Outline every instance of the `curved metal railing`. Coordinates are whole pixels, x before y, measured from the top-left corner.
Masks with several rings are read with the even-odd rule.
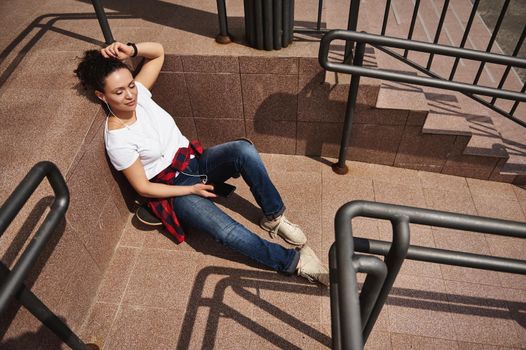
[[[513,113],[519,102],[526,102],[526,94],[524,90],[518,92],[448,80],[427,72],[432,77],[426,77],[394,72],[382,69],[367,68],[362,66],[366,43],[383,50],[387,47],[417,51],[459,58],[464,58],[481,62],[505,65],[509,67],[526,68],[526,59],[468,49],[429,43],[352,31],[335,30],[326,34],[321,40],[318,59],[321,66],[326,70],[343,73],[352,74],[340,147],[338,163],[333,166],[334,171],[341,174],[348,172],[345,164],[347,149],[349,143],[360,78],[362,75],[375,78],[433,87],[460,92],[481,101],[485,104],[490,104],[474,95],[480,95],[506,99],[516,101],[508,113],[502,113],[506,118],[526,128],[526,122],[513,115]],[[352,64],[328,61],[330,43],[335,40],[343,40],[356,43]]]
[[[38,163],[33,167],[0,208],[0,238],[27,201],[43,180],[47,178],[54,192],[55,197],[48,214],[43,222],[11,271],[0,261],[0,268],[8,273],[0,287],[0,315],[5,312],[11,300],[15,297],[24,306],[38,319],[58,336],[65,343],[73,349],[78,350],[99,349],[96,345],[83,343],[73,331],[35,296],[23,283],[26,278],[65,215],[69,204],[69,191],[62,175],[56,165],[48,161]]]
[[[364,201],[352,201],[341,207],[335,216],[335,242],[331,248],[329,255],[331,286],[331,314],[333,349],[347,349],[351,350],[362,349],[378,317],[405,259],[424,261],[443,264],[506,272],[526,275],[526,261],[433,248],[410,245],[410,223],[521,238],[526,238],[526,223],[518,222],[418,208],[383,203]],[[393,229],[393,242],[389,242],[353,237],[351,221],[357,217],[366,217],[391,221]],[[356,272],[368,273],[359,297],[356,278]],[[359,255],[355,252],[381,255],[385,256],[384,262],[372,256]]]

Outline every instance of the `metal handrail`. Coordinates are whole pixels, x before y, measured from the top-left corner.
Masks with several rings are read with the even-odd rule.
[[[93,6],[97,16],[98,21],[104,36],[106,44],[108,45],[114,42],[115,40],[114,38],[108,22],[106,14],[103,6],[101,0],[91,0]]]
[[[363,348],[362,340],[366,341],[380,313],[404,260],[408,259],[460,266],[467,266],[482,269],[520,274],[526,274],[526,261],[501,258],[433,248],[410,246],[410,223],[513,237],[526,238],[526,227],[525,223],[404,206],[366,201],[352,201],[342,206],[338,211],[335,218],[335,242],[331,247],[329,259],[331,278],[331,314],[333,342],[333,349],[347,349],[354,350]],[[392,243],[353,237],[351,221],[358,216],[392,221],[393,239]],[[361,257],[356,252],[385,255],[386,277],[381,274],[382,266],[377,263],[372,269],[375,273],[372,278],[368,275],[363,285],[358,308],[357,304],[356,259]],[[382,285],[378,293],[378,284]],[[361,321],[361,328],[356,324]]]
[[[442,78],[431,70],[433,60],[435,53],[430,52],[426,65],[422,66],[408,59],[408,55],[409,49],[405,49],[403,55],[382,47],[377,47],[381,50],[402,62],[425,73],[430,76],[437,78]],[[495,104],[498,96],[494,96],[490,102],[472,94],[463,92],[467,96],[481,104],[506,117],[513,116],[517,108],[520,101],[516,101],[508,112]],[[497,36],[505,18],[511,0],[504,0],[497,20],[491,33],[485,52],[490,53],[496,41]],[[480,0],[474,0],[469,17],[465,25],[459,48],[464,48],[468,39],[476,15]],[[445,21],[449,8],[450,0],[444,0],[432,43],[437,45],[443,30]],[[351,0],[347,30],[357,31],[357,27],[361,0]],[[419,13],[420,5],[420,0],[415,0],[411,20],[406,39],[411,40],[413,35]],[[391,8],[391,0],[386,0],[381,30],[379,34],[385,36]],[[516,57],[520,50],[526,37],[526,24],[525,24],[515,46],[511,56]],[[349,62],[352,57],[352,51],[355,42],[347,41],[345,47],[344,62]],[[474,79],[471,85],[477,85],[481,76],[483,70],[487,61],[481,61]],[[512,66],[507,66],[502,75],[499,83],[497,89],[500,89],[504,84],[511,70]],[[453,81],[458,65],[460,58],[456,57],[450,71],[448,80]],[[307,29],[306,32],[321,34],[330,30],[320,28],[321,15],[319,15],[317,26],[318,30]],[[526,92],[526,83],[524,83],[521,92]],[[321,0],[319,5],[322,6]]]
[[[480,61],[522,68],[526,68],[526,59],[449,46],[383,36],[359,32],[339,30],[335,30],[326,34],[321,40],[318,59],[321,66],[330,71],[352,74],[348,100],[346,110],[338,163],[333,165],[333,171],[344,175],[348,170],[345,163],[346,159],[347,147],[350,141],[350,136],[360,78],[362,75],[374,78],[403,82],[461,92],[473,97],[472,94],[502,98],[517,101],[510,112],[515,108],[519,101],[526,102],[526,93],[506,90],[451,81],[436,76],[430,77],[424,77],[378,69],[368,68],[362,66],[366,43],[382,49],[388,47],[412,50]],[[332,62],[328,59],[330,45],[333,40],[344,40],[348,42],[357,42],[352,65],[346,63]],[[511,115],[505,115],[505,117],[526,128],[526,122]]]
[[[520,68],[526,68],[526,59],[468,49],[397,38],[352,31],[335,30],[326,34],[320,42],[319,63],[325,69],[330,71],[367,76],[373,78],[397,81],[463,92],[526,102],[526,93],[522,93],[506,90],[451,81],[444,79],[430,78],[394,72],[386,70],[354,66],[343,63],[331,62],[328,59],[330,44],[333,40],[349,40],[363,44],[369,44],[377,46],[406,49],[422,52],[438,54],[445,56],[464,58],[483,62],[507,65]],[[526,123],[514,117],[516,122],[526,127]]]
[[[4,313],[12,299],[16,298],[36,317],[70,347],[77,350],[97,349],[96,345],[83,343],[79,338],[24,285],[24,281],[48,242],[65,216],[69,203],[69,191],[62,175],[56,165],[48,161],[44,161],[36,164],[24,178],[0,208],[0,238],[44,178],[47,178],[54,192],[55,197],[50,210],[44,221],[35,234],[33,238],[21,255],[14,267],[10,271],[4,264],[0,262],[2,270],[8,273],[0,288],[0,315]]]

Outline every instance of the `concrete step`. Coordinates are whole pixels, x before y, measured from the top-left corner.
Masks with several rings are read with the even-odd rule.
[[[452,135],[458,135],[471,136],[471,131],[467,122],[464,117],[458,115],[452,114],[445,114],[433,112],[430,111],[427,116],[422,129],[423,133],[435,134]]]
[[[515,174],[520,175],[526,175],[526,143],[524,140],[524,129],[513,122],[499,116],[493,116],[492,120],[501,134],[502,140],[502,144],[506,151],[509,157],[502,167],[501,172],[502,174],[511,175]]]
[[[422,87],[410,84],[391,81],[381,81],[378,97],[375,107],[383,109],[392,109],[409,110],[417,112],[420,114],[426,115],[429,109]],[[377,67],[406,74],[417,75],[417,73],[410,67],[379,50],[375,50],[375,54]]]
[[[495,162],[498,166],[497,173],[501,173],[501,169],[509,157],[508,153],[503,145],[503,141],[502,136],[494,124],[489,112],[484,108],[480,107],[479,103],[457,92],[447,91],[425,87],[425,94],[429,107],[429,112],[422,128],[423,133],[429,134],[446,135],[455,135],[467,137],[467,141],[456,157],[462,155],[469,160],[478,159],[478,162]],[[519,175],[517,174],[506,174],[509,175]]]
[[[388,137],[399,137],[409,131],[421,139],[421,147],[435,147],[437,142],[454,140],[454,154],[450,157],[445,147],[440,154],[441,160],[431,164],[438,171],[450,173],[456,168],[475,168],[484,163],[484,174],[493,178],[499,176],[492,172],[489,176],[487,170],[492,164],[498,164],[497,174],[502,170],[508,182],[517,174],[523,174],[522,157],[526,152],[521,146],[526,143],[516,127],[510,126],[504,128],[502,118],[461,94],[448,91],[361,77],[358,103],[364,125],[382,125]],[[304,96],[312,106],[301,102],[301,123],[311,123],[329,120],[334,123],[341,123],[351,75],[326,72],[325,76],[320,76],[321,86],[310,85],[306,91],[300,83]],[[460,43],[471,7],[470,0],[457,0],[450,3],[439,43],[456,46]],[[422,1],[412,39],[428,42],[433,41],[444,0]],[[414,0],[393,0],[386,35],[403,38],[407,37],[414,6]],[[372,1],[362,1],[357,29],[373,33],[380,33],[385,4]],[[329,2],[325,1],[321,28],[346,28],[349,10],[349,0],[336,0]],[[365,66],[422,75],[407,65],[372,47],[367,47],[364,62]],[[480,18],[476,17],[466,47],[485,51],[490,33]],[[296,26],[312,27],[316,19],[318,1],[310,0],[297,9]],[[318,50],[301,46],[309,44],[312,38],[307,35],[296,41],[291,49],[276,53],[260,53],[264,55],[279,56],[286,53],[292,56],[315,57]],[[476,62],[460,60],[455,79],[464,82],[472,82],[479,66]],[[480,79],[481,85],[496,86],[504,68],[487,64]],[[454,59],[435,55],[432,67],[433,72],[447,78],[450,73]],[[344,42],[333,42],[329,58],[342,61],[344,48]],[[402,113],[407,112],[406,126],[396,124],[396,127],[386,122],[391,114]],[[427,63],[429,54],[409,52],[408,58],[424,67]],[[504,88],[517,90],[522,86],[514,73]],[[402,156],[393,163],[418,165],[418,158],[405,160]],[[330,108],[316,117],[310,115],[312,110],[330,104]],[[510,102],[498,100],[496,105],[510,109]],[[402,137],[402,144],[407,143],[407,152],[412,147],[407,135]],[[491,51],[501,53],[500,48],[496,44]],[[520,106],[518,113],[526,116],[524,107]],[[312,94],[323,99],[312,102]],[[302,124],[302,128],[317,126]]]
[[[526,139],[522,128],[473,100],[459,93],[422,87],[422,93],[427,101],[428,112],[422,131],[428,134],[470,136],[463,154],[467,156],[487,157],[501,159],[499,163],[500,171],[503,175],[526,175]],[[464,33],[466,23],[472,6],[469,0],[458,0],[450,3],[439,43],[447,45],[458,46]],[[440,0],[432,2],[421,2],[417,22],[412,39],[429,42],[433,41],[441,10],[444,2]],[[386,35],[405,38],[407,36],[415,1],[407,0],[393,0]],[[402,108],[406,100],[407,107],[421,104],[416,88],[407,87],[404,92],[394,92],[390,82],[383,82],[380,88],[377,107],[384,108]],[[485,51],[491,34],[478,14],[475,19],[465,47]],[[471,83],[479,68],[479,63],[464,60],[460,60],[454,80]],[[488,86],[497,86],[505,67],[486,64],[478,84]],[[446,78],[449,77],[454,59],[435,55],[433,60],[432,71]],[[367,10],[369,19],[383,17],[384,6],[373,2],[363,2],[361,10]],[[378,67],[396,70],[411,70],[408,66],[401,63],[388,62],[377,52]],[[358,29],[373,33],[380,33],[381,21],[361,21]],[[503,89],[519,91],[523,84],[513,70]],[[421,65],[426,66],[429,54],[410,52],[408,58]],[[498,99],[496,105],[505,110],[511,108],[512,102]],[[526,107],[521,104],[515,115],[526,119]],[[497,43],[490,50],[496,53],[503,53]]]

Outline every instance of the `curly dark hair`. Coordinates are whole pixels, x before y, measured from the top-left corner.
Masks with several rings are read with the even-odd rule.
[[[85,89],[103,91],[106,77],[115,71],[124,68],[131,71],[127,65],[118,59],[104,57],[99,50],[87,50],[74,72],[84,87]]]

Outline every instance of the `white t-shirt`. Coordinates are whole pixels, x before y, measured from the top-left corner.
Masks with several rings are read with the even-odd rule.
[[[128,168],[139,158],[144,167],[145,172],[148,179],[152,178],[170,165],[175,154],[180,147],[187,147],[189,143],[188,139],[182,135],[171,116],[156,103],[152,100],[150,91],[139,82],[135,82],[138,90],[137,98],[136,115],[137,121],[127,127],[112,130],[108,130],[108,123],[106,119],[104,137],[106,150],[113,165],[118,171]]]

